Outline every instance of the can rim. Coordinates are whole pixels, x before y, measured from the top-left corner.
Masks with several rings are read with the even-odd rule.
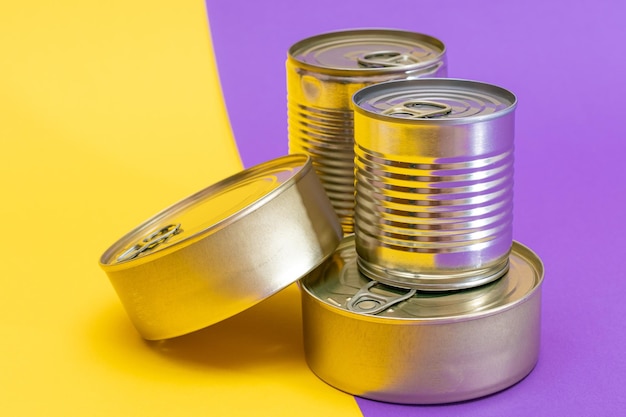
[[[426,325],[437,325],[455,323],[477,320],[503,313],[516,307],[524,303],[533,297],[540,291],[544,280],[545,272],[544,264],[540,257],[531,249],[527,246],[517,241],[513,241],[511,253],[515,253],[528,262],[536,274],[536,283],[528,292],[519,298],[508,303],[474,313],[468,313],[458,316],[447,316],[420,318],[410,317],[412,318],[389,317],[353,312],[324,302],[307,287],[302,280],[298,281],[298,285],[300,289],[307,293],[310,299],[324,308],[338,314],[357,320],[362,320],[365,318],[370,322],[385,324]]]
[[[517,96],[509,90],[499,86],[485,82],[459,78],[419,78],[415,79],[407,79],[386,81],[367,86],[360,89],[353,94],[351,101],[351,107],[355,113],[359,113],[368,117],[389,122],[393,122],[405,124],[426,125],[433,125],[440,126],[445,125],[472,124],[499,118],[514,111],[517,106],[518,102]],[[510,104],[505,108],[489,114],[465,117],[427,118],[416,119],[400,118],[368,110],[360,106],[360,102],[364,101],[364,96],[378,90],[385,90],[401,84],[420,84],[429,85],[438,83],[456,87],[470,86],[482,88],[501,95],[509,97]]]
[[[367,28],[362,28],[342,29],[322,33],[305,38],[293,44],[288,50],[288,61],[295,63],[302,68],[324,74],[335,75],[353,76],[364,75],[375,75],[399,73],[410,73],[416,70],[430,67],[441,63],[446,54],[446,45],[439,39],[427,34],[398,29],[379,27]],[[397,67],[375,68],[370,68],[366,67],[360,68],[336,67],[336,68],[308,63],[301,60],[296,57],[298,51],[311,42],[343,35],[349,35],[368,34],[376,33],[399,34],[409,35],[413,37],[418,37],[429,42],[441,51],[432,59],[410,65]]]
[[[182,249],[238,221],[279,196],[296,183],[312,169],[312,164],[310,156],[303,154],[291,154],[274,159],[240,171],[188,196],[160,211],[138,225],[116,241],[102,254],[99,260],[100,267],[106,271],[115,271],[139,266]],[[252,176],[261,174],[270,168],[279,166],[290,167],[300,167],[300,169],[293,173],[289,178],[250,203],[239,208],[234,212],[198,231],[182,238],[171,245],[135,258],[118,261],[114,258],[125,247],[130,243],[137,241],[151,225],[157,224],[172,213],[179,212],[194,206],[195,202],[204,201],[220,191],[225,190]]]

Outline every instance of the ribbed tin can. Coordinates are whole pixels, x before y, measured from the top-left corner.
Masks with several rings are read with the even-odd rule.
[[[514,112],[517,98],[510,92],[497,86],[473,81],[450,79],[419,79],[386,82],[363,88],[354,95],[355,160],[356,182],[355,234],[359,265],[363,273],[371,278],[394,286],[424,290],[454,290],[481,285],[496,279],[506,273],[512,240],[514,137]]]
[[[289,49],[286,65],[289,136],[289,153],[306,153],[312,157],[314,167],[339,218],[345,234],[353,233],[354,201],[354,172],[353,119],[351,107],[351,97],[359,89],[371,84],[397,79],[446,76],[446,63],[445,48],[442,42],[428,35],[398,30],[384,29],[356,29],[323,34],[302,40]]]
[[[413,404],[446,403],[473,399],[500,391],[518,382],[532,371],[539,357],[541,325],[541,288],[544,276],[543,264],[537,255],[528,248],[516,242],[512,246],[509,270],[502,278],[488,284],[466,290],[439,292],[423,292],[392,287],[370,280],[358,271],[354,241],[354,234],[345,238],[328,261],[299,281],[302,290],[304,350],[308,365],[316,375],[329,384],[348,393],[380,401]]]

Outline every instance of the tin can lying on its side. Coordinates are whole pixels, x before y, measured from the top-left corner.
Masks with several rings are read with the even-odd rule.
[[[446,77],[446,63],[445,48],[442,42],[428,35],[398,30],[384,29],[356,29],[322,34],[296,42],[289,50],[286,64],[289,136],[289,153],[306,153],[312,157],[314,166],[341,221],[344,233],[353,233],[354,199],[354,159],[351,99],[353,93],[364,86],[388,80],[424,77]]]
[[[542,263],[532,251],[517,242],[513,243],[508,273],[498,280],[480,287],[452,292],[419,292],[391,287],[369,280],[357,270],[354,236],[346,237],[329,261],[301,280],[305,354],[308,365],[315,374],[330,385],[351,394],[381,401],[411,404],[447,403],[477,398],[506,388],[523,379],[534,367],[538,358],[540,339],[541,289],[544,271]]]
[[[153,340],[174,337],[200,329],[229,317],[248,308],[284,288],[315,268],[334,251],[341,239],[341,227],[307,155],[291,155],[261,164],[243,171],[202,190],[157,214],[114,243],[100,258],[100,265],[108,276],[135,327],[144,338]]]
[[[356,182],[355,233],[359,267],[368,277],[394,286],[436,291],[461,289],[481,285],[496,279],[506,272],[512,240],[514,135],[514,113],[516,98],[511,92],[499,87],[474,81],[447,79],[418,79],[386,82],[363,88],[354,94],[355,160]]]

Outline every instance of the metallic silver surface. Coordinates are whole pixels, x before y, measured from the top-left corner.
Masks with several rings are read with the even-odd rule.
[[[434,291],[463,289],[484,284],[506,273],[512,240],[514,124],[515,95],[497,86],[470,81],[447,79],[418,79],[386,82],[364,88],[354,94],[354,114],[356,190],[355,200],[356,244],[361,271],[372,279],[400,287]]]
[[[334,251],[341,238],[341,227],[321,184],[312,167],[310,158],[304,155],[292,155],[258,165],[217,183],[166,209],[145,222],[113,244],[101,257],[100,265],[107,274],[134,325],[145,339],[164,339],[188,333],[222,320],[248,308],[294,282],[316,267]]]
[[[446,63],[445,48],[441,41],[426,35],[398,30],[382,29],[357,29],[323,34],[305,39],[293,45],[289,50],[286,64],[288,100],[289,153],[304,153],[312,156],[314,166],[340,219],[345,233],[353,233],[354,199],[354,155],[351,98],[355,92],[366,85],[396,79],[426,77],[441,77],[446,75]]]
[[[508,273],[499,279],[483,286],[454,292],[420,292],[375,314],[351,311],[349,305],[354,296],[373,282],[358,271],[353,235],[345,238],[329,261],[301,280],[305,352],[308,366],[325,382],[350,394],[381,401],[411,404],[429,404],[462,401],[487,395],[509,387],[524,378],[534,367],[538,359],[540,340],[541,292],[544,272],[542,262],[531,250],[517,242],[513,242]],[[382,297],[392,297],[407,294],[406,290],[377,284],[368,288]]]
[[[133,259],[145,252],[153,250],[158,246],[164,243],[171,237],[182,232],[180,223],[175,225],[168,225],[159,230],[150,234],[140,242],[132,246],[117,257],[117,262],[127,261],[128,260]]]

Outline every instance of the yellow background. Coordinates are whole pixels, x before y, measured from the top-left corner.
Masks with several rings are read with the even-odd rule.
[[[163,208],[242,168],[221,97],[203,2],[135,1],[4,1],[0,7],[0,127],[1,153],[0,256],[1,277],[0,300],[0,414],[7,416],[140,416],[251,415],[294,416],[361,415],[353,398],[326,385],[308,370],[303,358],[298,290],[293,286],[239,315],[191,335],[159,342],[146,342],[137,335],[97,261],[102,252],[122,235]]]

